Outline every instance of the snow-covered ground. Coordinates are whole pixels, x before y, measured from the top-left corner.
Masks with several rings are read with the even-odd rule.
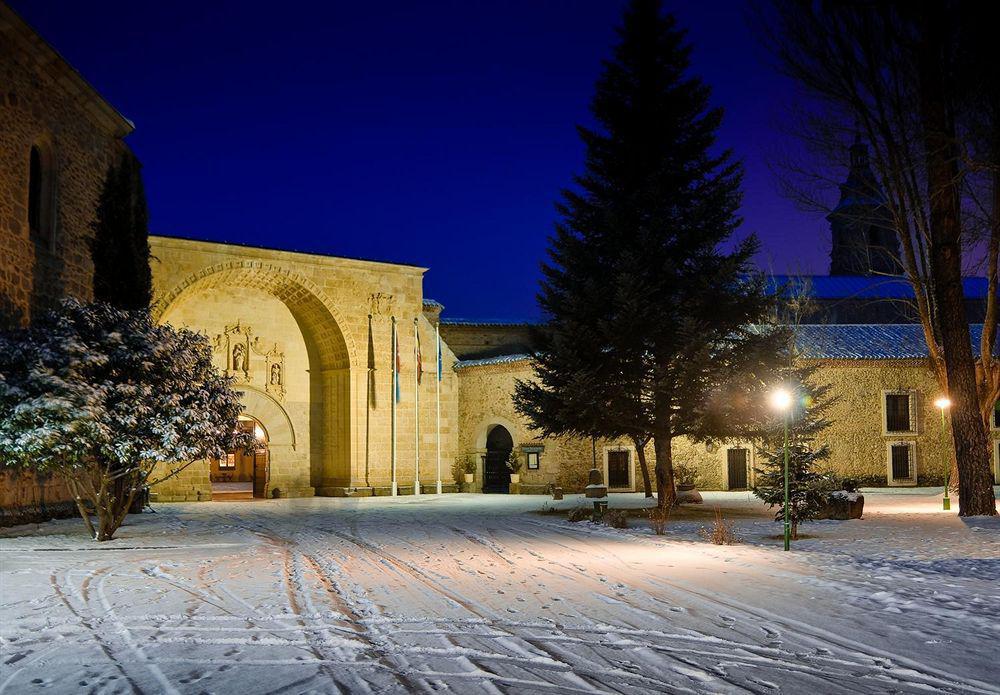
[[[451,691],[459,693],[728,692],[1000,692],[1000,521],[964,521],[940,510],[939,493],[867,491],[865,520],[808,524],[790,554],[780,551],[780,526],[747,493],[708,493],[704,508],[681,511],[670,523],[667,536],[656,537],[639,518],[628,531],[567,522],[562,514],[538,512],[579,506],[579,497],[554,502],[546,498],[469,495],[159,505],[156,513],[131,518],[116,540],[102,545],[86,540],[80,520],[66,520],[0,532],[1,692],[257,693]],[[732,547],[702,542],[696,530],[708,523],[715,504],[734,520],[745,541]],[[640,495],[612,496],[611,507],[644,506]]]

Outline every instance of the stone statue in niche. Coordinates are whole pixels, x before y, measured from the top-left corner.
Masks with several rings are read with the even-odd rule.
[[[233,347],[232,356],[232,367],[233,371],[246,373],[248,371],[247,366],[247,358],[245,348],[242,343],[238,343]]]
[[[270,343],[255,335],[252,327],[238,322],[225,326],[224,331],[213,339],[213,344],[218,363],[223,366],[226,375],[236,377],[238,383],[257,383],[269,394],[280,401],[284,400],[285,392],[284,353],[277,343]]]

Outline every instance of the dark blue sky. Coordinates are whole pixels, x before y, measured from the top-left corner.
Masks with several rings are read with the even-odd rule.
[[[188,1],[162,3],[115,0],[7,0],[137,127],[128,140],[143,162],[152,232],[427,265],[426,294],[446,304],[446,317],[532,318],[539,265],[555,220],[554,201],[582,165],[582,148],[573,125],[589,121],[588,106],[602,58],[609,54],[624,2],[620,0],[572,0],[317,2]],[[826,272],[829,245],[826,223],[815,214],[803,212],[780,194],[769,166],[776,151],[790,146],[777,128],[792,97],[791,85],[773,72],[745,20],[745,3],[703,1],[671,4],[694,46],[693,70],[714,87],[714,101],[727,109],[719,144],[733,148],[746,165],[743,233],[755,231],[765,244],[759,263],[778,272]]]

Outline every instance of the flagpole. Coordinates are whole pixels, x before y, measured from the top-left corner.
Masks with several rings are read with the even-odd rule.
[[[392,369],[393,377],[392,381],[393,391],[391,397],[391,496],[398,496],[397,473],[397,447],[396,436],[397,430],[396,415],[398,379],[399,378],[397,357],[398,353],[396,319],[393,315],[392,320]]]
[[[365,447],[365,486],[371,488],[370,477],[370,436],[371,404],[374,368],[373,353],[372,347],[373,343],[372,330],[372,314],[368,314],[368,338],[369,350],[366,377],[366,424]]]
[[[436,366],[436,445],[437,471],[436,492],[438,495],[442,494],[441,465],[440,410],[440,396],[442,373],[441,375],[442,357],[439,328],[439,323],[435,323],[436,355],[437,359]]]
[[[414,386],[415,392],[414,405],[415,459],[415,472],[414,495],[421,495],[420,482],[419,418],[419,387],[422,368],[419,352],[418,318],[414,317]]]

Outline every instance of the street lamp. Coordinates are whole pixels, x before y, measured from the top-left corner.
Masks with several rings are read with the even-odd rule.
[[[945,410],[951,406],[951,402],[949,398],[945,396],[941,396],[935,400],[934,405],[940,409],[941,417],[941,426],[942,436],[944,436],[946,427],[945,418]],[[943,510],[950,510],[950,493],[949,495],[951,466],[950,463],[947,467],[946,479],[943,500]]]
[[[784,432],[784,550],[789,552],[790,544],[789,471],[789,444],[788,440],[789,420],[789,413],[792,400],[791,394],[786,389],[778,388],[771,393],[770,402],[772,407],[783,414]]]

